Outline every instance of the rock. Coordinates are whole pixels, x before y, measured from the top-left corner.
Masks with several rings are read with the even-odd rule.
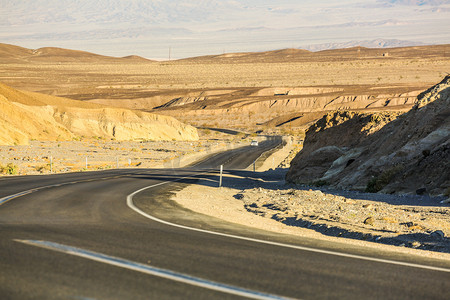
[[[415,241],[411,243],[411,247],[414,248],[419,248],[421,245],[421,243],[417,241]]]
[[[345,197],[343,201],[346,203],[351,204],[355,204],[356,202],[357,201],[350,199],[346,198]]]
[[[244,198],[244,195],[241,193],[237,193],[239,194],[234,195],[234,198],[240,200]]]
[[[413,230],[420,231],[425,229],[420,225],[415,223],[414,223],[410,226],[409,225],[409,230]]]
[[[450,203],[450,198],[447,199],[443,200],[439,203],[443,204]]]
[[[422,195],[425,194],[426,190],[426,188],[424,187],[422,188],[420,188],[416,190],[416,194],[418,195]]]
[[[372,225],[372,226],[374,225],[374,221],[375,221],[373,217],[369,217],[364,220],[364,224],[368,225]]]
[[[445,237],[445,236],[444,232],[440,230],[437,230],[433,232],[429,235],[435,238],[437,238],[444,239]]]
[[[383,217],[382,220],[387,222],[388,223],[394,224],[398,223],[398,220],[392,217]]]
[[[368,209],[372,208],[372,204],[366,204],[361,207]]]

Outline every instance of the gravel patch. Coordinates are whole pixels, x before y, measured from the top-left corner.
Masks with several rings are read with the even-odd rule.
[[[233,222],[284,233],[325,238],[338,238],[343,241],[363,241],[405,248],[425,250],[442,253],[450,253],[450,212],[449,205],[440,203],[444,198],[426,196],[374,194],[286,184],[283,179],[286,170],[277,169],[265,172],[240,172],[224,177],[224,186],[218,189],[216,181],[202,181],[198,184],[189,186],[176,194],[175,200],[189,209]]]

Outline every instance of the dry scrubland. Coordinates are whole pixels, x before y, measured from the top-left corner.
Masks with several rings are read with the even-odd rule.
[[[299,135],[327,112],[350,110],[358,114],[380,112],[388,116],[406,112],[413,106],[417,95],[440,81],[450,71],[450,45],[386,49],[355,48],[314,53],[291,49],[259,53],[228,54],[175,61],[155,62],[136,57],[122,58],[107,58],[82,52],[49,48],[34,50],[0,44],[0,82],[19,89],[85,101],[170,115],[188,124],[207,127],[241,128],[247,131],[262,130],[267,133],[282,133]],[[188,208],[236,222],[282,232],[311,236],[311,229],[325,235],[337,236],[436,251],[449,252],[449,210],[439,200],[423,196],[367,198],[365,194],[341,195],[331,190],[324,193],[314,190],[304,190],[259,180],[251,181],[239,179],[235,184],[229,177],[228,186],[217,191],[210,182],[191,186],[179,193],[177,200]],[[175,167],[181,165],[179,157],[185,154],[210,153],[217,147],[225,148],[233,141],[248,144],[249,140],[205,131],[200,133],[200,141],[184,142],[157,142],[145,141],[123,142],[87,139],[78,141],[58,142],[33,141],[27,146],[4,146],[0,148],[0,172],[7,173],[32,174],[49,172],[50,156],[55,171],[74,171],[86,169],[86,156],[89,170],[119,167]],[[277,171],[278,181],[283,182],[285,170],[302,145],[295,145],[288,159],[281,162]],[[434,151],[426,154],[431,157]]]
[[[181,167],[190,162],[189,158],[198,159],[220,150],[225,150],[235,146],[248,145],[253,138],[245,135],[232,136],[209,130],[199,130],[200,137],[199,141],[151,141],[147,140],[135,141],[114,141],[102,139],[93,139],[85,138],[75,141],[31,141],[29,145],[0,146],[0,175],[29,175],[67,172],[90,171],[118,168],[174,168]]]
[[[348,85],[417,85],[421,86],[432,83],[445,75],[450,65],[449,58],[437,58],[421,59],[407,58],[394,60],[388,59],[375,58],[369,59],[339,62],[250,63],[230,64],[226,63],[162,62],[152,62],[136,64],[113,64],[63,63],[57,64],[47,63],[26,65],[20,64],[0,64],[5,73],[0,77],[0,81],[18,88],[44,92],[52,92],[57,95],[72,95],[82,98],[88,99],[93,96],[105,94],[113,94],[122,90],[124,94],[128,92],[130,100],[134,97],[133,92],[140,92],[144,91],[150,94],[159,90],[170,89],[205,89],[228,88],[257,87],[288,87],[311,86]],[[120,94],[114,97],[119,98]]]
[[[155,62],[146,60],[93,58],[84,54],[69,52],[64,55],[51,49],[43,51],[41,55],[5,46],[9,50],[0,51],[0,68],[3,72],[0,81],[16,88],[115,106],[149,111],[176,98],[188,98],[211,101],[198,103],[198,108],[187,105],[158,109],[152,112],[173,115],[181,121],[194,125],[245,128],[254,130],[271,128],[270,120],[291,114],[325,110],[321,106],[269,109],[265,106],[255,107],[255,102],[277,100],[274,94],[298,88],[319,88],[307,100],[302,93],[294,98],[313,103],[316,97],[328,94],[320,90],[331,88],[341,89],[340,95],[347,95],[351,98],[359,95],[376,96],[384,94],[390,95],[424,90],[442,79],[450,68],[450,45],[437,46],[402,48],[385,50],[358,48],[313,53],[300,50],[287,50],[258,53],[229,54],[176,61]],[[290,128],[306,124],[287,122],[282,127]],[[267,92],[261,96],[258,91],[272,87],[272,93]],[[222,98],[226,103],[216,104]],[[291,97],[281,97],[287,101]],[[329,94],[331,100],[336,96]],[[342,105],[331,108],[347,107]],[[234,102],[235,109],[230,109]]]

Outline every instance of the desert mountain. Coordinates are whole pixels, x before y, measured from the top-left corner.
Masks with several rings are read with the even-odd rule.
[[[292,182],[329,184],[344,188],[351,188],[376,192],[396,193],[427,192],[434,195],[449,193],[450,176],[450,76],[447,76],[443,81],[417,96],[414,108],[400,116],[394,113],[362,113],[338,111],[327,114],[308,129],[303,149],[293,160],[286,179]]]
[[[78,50],[74,50],[52,47],[47,47],[36,49],[29,49],[13,45],[5,44],[0,43],[0,62],[7,62],[9,63],[14,62],[18,63],[41,62],[46,62],[57,63],[66,62],[64,63],[73,62],[79,63],[82,62],[109,63],[120,62],[150,62],[150,60],[137,56],[133,55],[120,58],[105,56]]]
[[[392,48],[416,46],[420,46],[425,44],[418,42],[408,41],[393,39],[377,39],[373,40],[356,41],[358,40],[340,43],[334,43],[316,44],[303,47],[301,48],[310,51],[318,51],[336,49],[350,48],[359,46],[367,48]]]
[[[390,48],[382,47],[374,47],[370,44],[365,44],[370,47],[366,47],[356,44],[353,46],[338,48],[328,48],[315,52],[310,51],[303,49],[283,49],[271,51],[257,52],[229,53],[218,55],[214,55],[195,57],[178,60],[179,62],[200,63],[275,63],[298,62],[321,61],[342,61],[360,59],[368,59],[388,57],[392,59],[405,58],[421,58],[445,56],[447,45],[411,46],[401,46]]]
[[[122,140],[146,139],[159,140],[195,140],[199,138],[195,128],[184,124],[171,117],[119,108],[112,108],[96,104],[36,93],[19,91],[0,83],[0,135],[0,144],[6,145],[17,144],[27,144],[30,139],[47,140],[69,140],[80,136]]]

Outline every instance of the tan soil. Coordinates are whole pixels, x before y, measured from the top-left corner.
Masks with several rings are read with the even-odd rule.
[[[199,141],[114,141],[102,139],[95,139],[85,138],[78,141],[30,141],[29,145],[0,146],[0,175],[7,175],[6,165],[11,164],[16,168],[15,175],[49,174],[51,170],[54,173],[80,171],[87,171],[107,169],[119,167],[120,168],[173,168],[182,167],[196,160],[220,150],[225,150],[235,147],[247,145],[251,142],[251,137],[235,136],[207,130],[199,130],[200,136]],[[86,169],[86,157],[88,165]]]
[[[0,145],[28,144],[29,140],[69,141],[73,139],[79,139],[84,136],[118,140],[118,141],[143,139],[152,140],[198,140],[197,130],[193,127],[182,123],[171,117],[126,109],[109,107],[95,104],[37,93],[19,91],[0,83],[0,124],[3,129],[0,134]]]
[[[195,126],[255,129],[274,129],[293,130],[298,126],[303,127],[321,116],[318,112],[340,108],[353,109],[404,110],[410,108],[412,94],[425,89],[442,79],[450,67],[450,45],[445,45],[388,49],[345,49],[313,53],[305,51],[285,50],[269,52],[203,57],[177,61],[154,62],[142,60],[118,59],[107,58],[76,51],[49,48],[36,51],[2,44],[0,48],[0,81],[16,88],[120,107],[149,111],[174,99],[181,98],[180,102],[185,104],[157,110],[157,112],[174,116],[181,121]],[[382,55],[389,51],[388,58]],[[387,99],[391,100],[384,108]],[[285,122],[292,118],[294,122]]]

